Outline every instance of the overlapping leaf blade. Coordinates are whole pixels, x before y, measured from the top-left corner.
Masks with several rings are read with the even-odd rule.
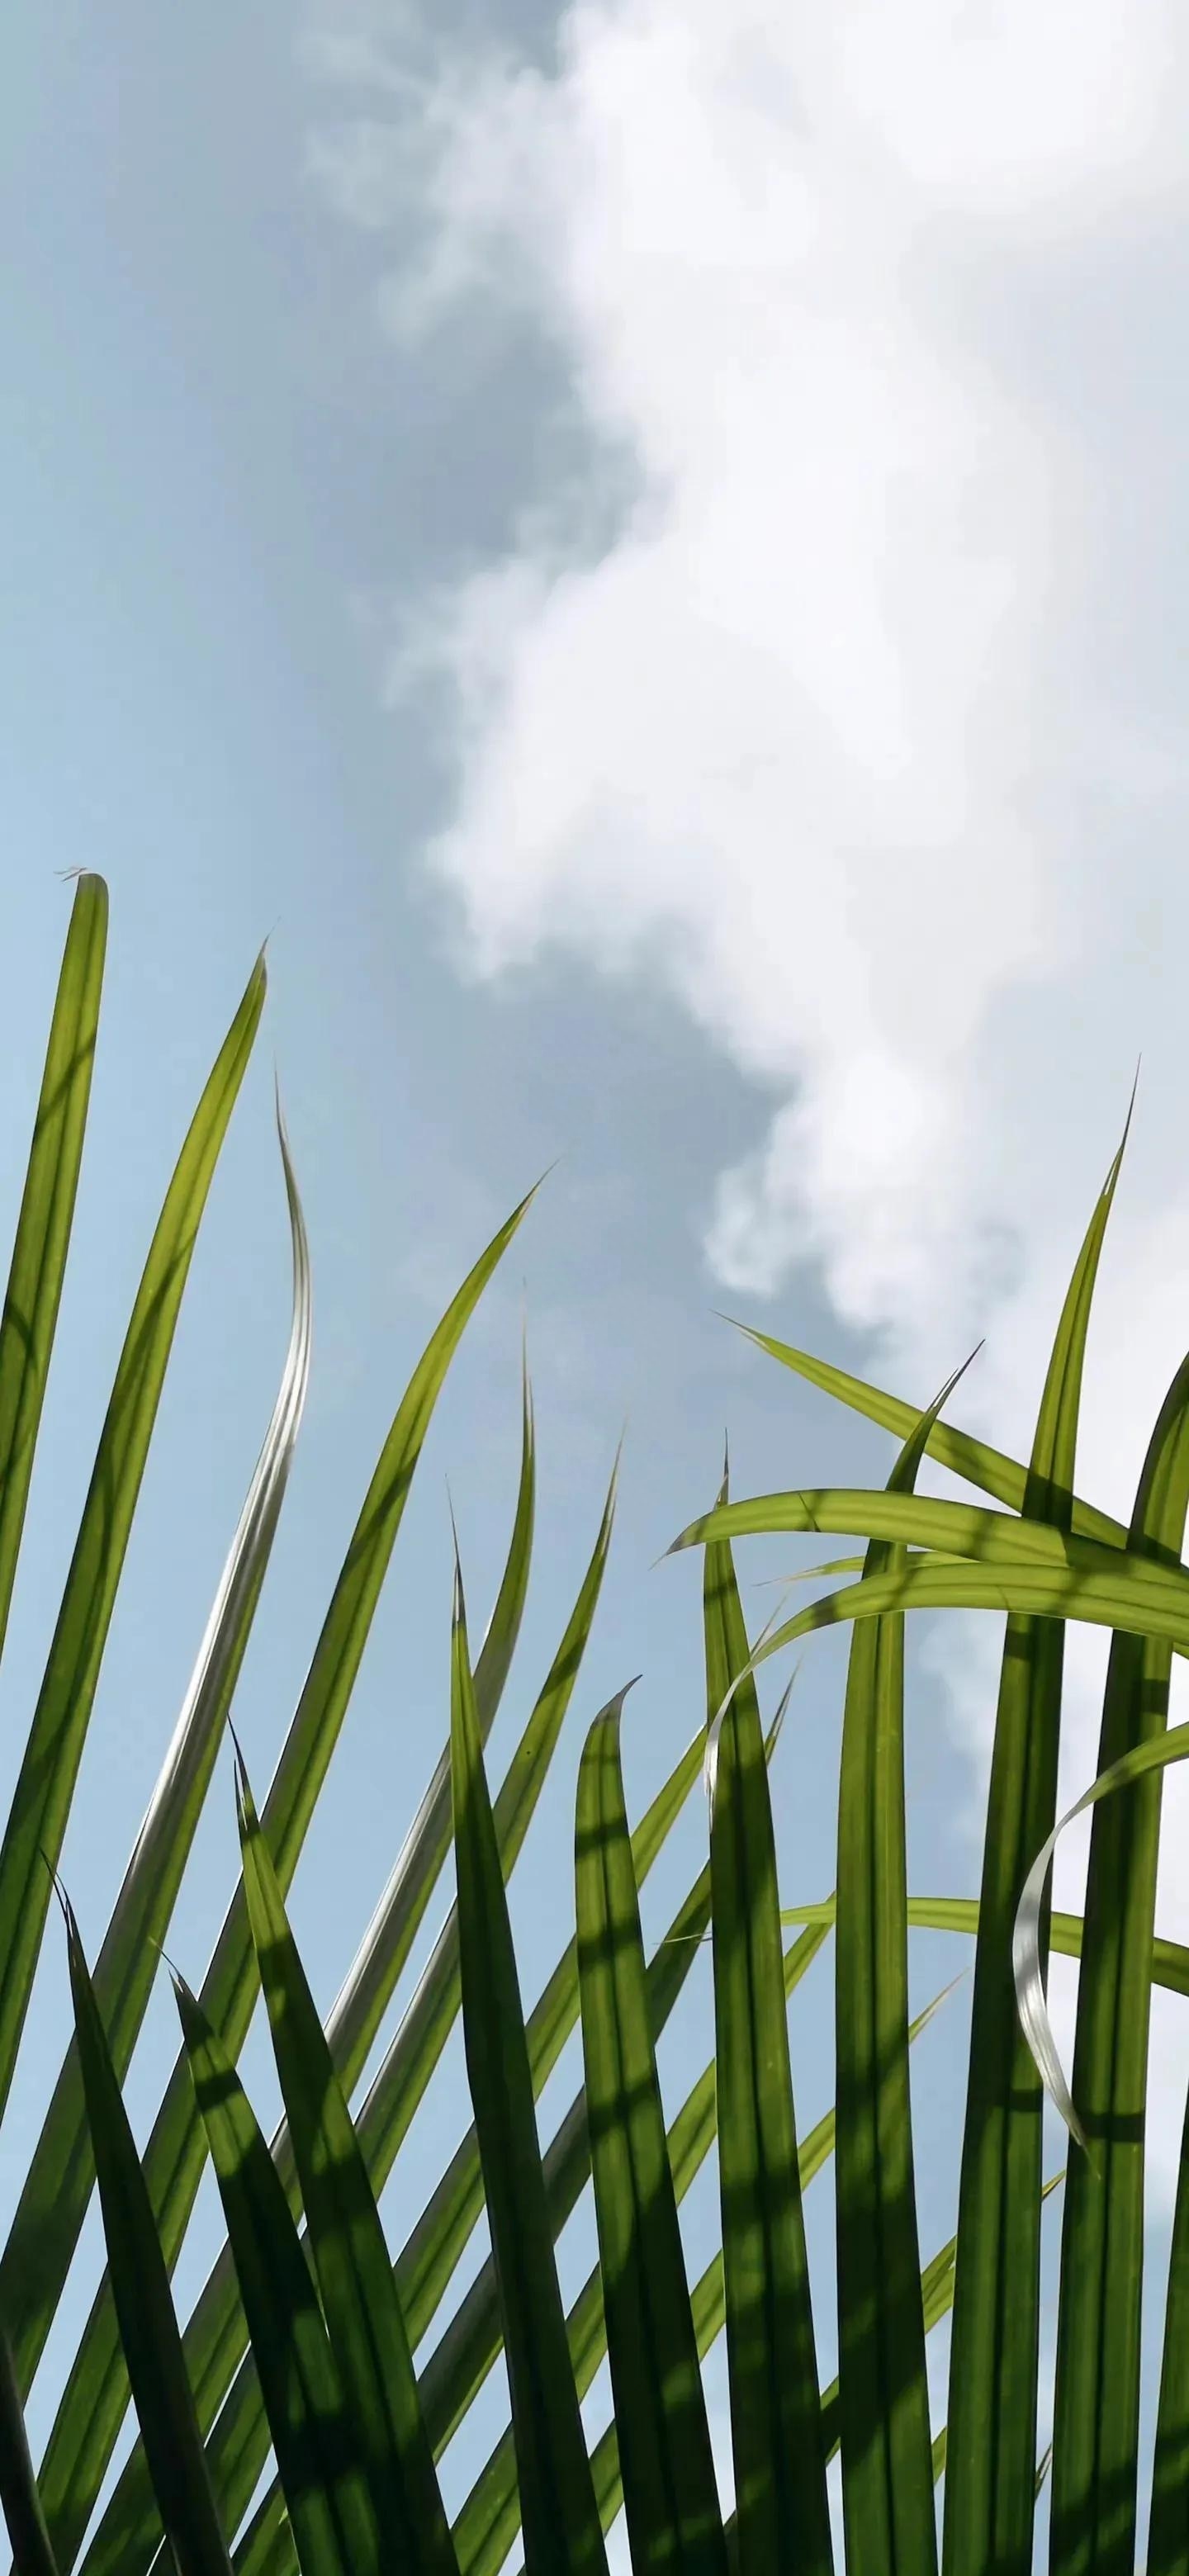
[[[907,1912],[910,1927],[959,1934],[977,1935],[979,1906],[976,1898],[909,1897]],[[1151,1942],[1147,1973],[1151,1982],[1177,1994],[1189,1995],[1189,1948],[1158,1935]],[[1049,1922],[1049,1951],[1080,1959],[1082,1949],[1083,1917],[1065,1912],[1052,1912]],[[784,1925],[834,1921],[835,1904],[832,1896],[817,1903],[782,1909],[781,1920]]]
[[[531,1203],[532,1192],[513,1211],[468,1274],[428,1342],[395,1414],[360,1511],[262,1813],[282,1891],[290,1882],[349,1701],[413,1477],[442,1385],[467,1323]],[[51,2537],[63,2574],[73,2566],[127,2405],[128,2383],[107,2281],[96,2295],[41,2466],[40,2483]],[[205,2146],[184,2054],[175,2064],[146,2150],[145,2171],[168,2269],[175,2264],[203,2169]],[[198,1997],[233,2062],[241,2049],[259,1988],[241,1889],[236,1889]],[[161,2526],[144,2465],[134,2452],[86,2555],[87,2576],[145,2576]],[[412,1867],[391,1890],[387,1945],[376,1943],[370,1970],[356,1990],[363,2028],[375,2029],[430,1890]],[[448,1786],[438,1800],[431,1791],[425,1810],[424,1841],[445,1855],[449,1837]]]
[[[740,1324],[736,1327],[761,1349],[807,1381],[903,1440],[910,1436],[919,1418],[919,1409],[830,1363],[824,1362],[750,1326]],[[1028,1469],[1010,1456],[939,1418],[931,1425],[926,1453],[942,1466],[1018,1513],[1025,1509]],[[1075,1534],[1123,1547],[1127,1537],[1123,1525],[1076,1495],[1072,1497],[1072,1527]]]
[[[505,2558],[520,2524],[512,2437],[510,2426],[494,2449],[457,2518],[455,2533],[463,2576],[492,2576]],[[676,2200],[683,2199],[713,2143],[717,2127],[716,2065],[710,2060],[668,2130],[667,2149]],[[606,2352],[606,2325],[600,2269],[596,2262],[567,2316],[567,2334],[578,2394],[585,2395]],[[607,2530],[622,2500],[614,2420],[596,2447],[591,2462],[603,2531]],[[807,1971],[827,1937],[828,1927],[816,1926],[789,1945],[783,1959],[783,1994],[790,1995]],[[799,2179],[804,2187],[825,2161],[833,2144],[833,2117],[830,2113],[807,2138],[800,2152]],[[699,2359],[708,2348],[699,2331],[695,2292],[692,2304]],[[245,2568],[242,2576],[263,2576],[263,2569]]]
[[[836,1921],[837,2262],[839,2339],[839,2419],[847,2561],[855,2576],[925,2576],[936,2564],[936,2537],[908,2067],[907,1883],[903,1756],[903,1620],[894,1616],[867,1624],[852,1637],[844,1711],[839,1794]],[[956,1381],[952,1379],[909,1436],[888,1482],[897,1496],[911,1489],[930,1431]],[[866,1561],[873,1576],[902,1564],[901,1552],[875,1540]]]
[[[726,2308],[722,2250],[718,2250],[704,2270],[691,2292],[691,2307],[699,2356],[703,2359],[724,2325]],[[617,2432],[614,2417],[592,2452],[592,2468],[604,2531],[609,2528],[621,2501]],[[802,2194],[834,2152],[836,2116],[831,2109],[817,2124],[798,2148],[799,2183]],[[838,2446],[836,2381],[821,2400],[823,2454],[828,2460]],[[914,2040],[927,2025],[951,1989],[946,1988],[913,2023],[909,2040]],[[491,2576],[496,2561],[483,2560],[482,2565],[463,2571],[463,2576]],[[732,2514],[725,2527],[729,2556],[733,2557],[736,2540],[735,2518]],[[785,1954],[786,1982],[799,1944]],[[945,2311],[948,2301],[943,2299],[930,2322]],[[923,2279],[930,2281],[932,2267]]]
[[[1166,2301],[1161,2373],[1157,2410],[1146,2576],[1189,2576],[1189,2106],[1187,2102],[1179,2162]]]
[[[739,2576],[780,2576],[784,2568],[830,2571],[832,2555],[816,2355],[804,2230],[786,2017],[774,1835],[757,1695],[729,1545],[719,1540],[706,1550],[704,1585],[708,1693],[711,1721],[737,1676],[742,1676],[718,1735],[711,1806],[712,1909],[721,2219]]]
[[[1064,1574],[1034,1560],[987,1566],[913,1551],[899,1574],[863,1578],[817,1600],[785,1624],[766,1634],[753,1653],[755,1666],[810,1635],[852,1621],[881,1617],[891,1611],[981,1610],[1088,1624],[1166,1640],[1177,1654],[1189,1656],[1189,1627],[1178,1591],[1153,1582],[1141,1559],[1119,1550],[1116,1575],[1110,1579],[1069,1567]]]
[[[381,2189],[452,2028],[460,2001],[457,1910],[452,1908],[408,2008],[359,2114],[356,2129],[374,2191]],[[595,1545],[561,1642],[496,1800],[495,1823],[502,1868],[510,1872],[527,1832],[577,1676],[599,1596],[612,1527],[614,1476]],[[233,2526],[252,2495],[266,2456],[267,2438],[250,2357],[242,2363],[209,2440],[214,2483],[228,2520]],[[243,2343],[224,2339],[196,2383],[199,2422],[207,2422],[229,2381]],[[292,2188],[293,2174],[287,2146],[281,2165]],[[409,2307],[413,2340],[424,2330]],[[398,2286],[404,2300],[407,2276],[398,2270]],[[207,2292],[186,2335],[201,2318]],[[228,2338],[234,2329],[234,2302]]]
[[[123,2081],[148,2002],[156,1965],[212,1772],[275,1534],[308,1386],[311,1322],[309,1259],[304,1223],[278,1099],[277,1117],[291,1228],[293,1292],[290,1340],[278,1395],[177,1725],[132,1854],[93,1973],[93,1986],[118,2079]],[[0,2312],[7,2318],[19,2383],[27,2390],[55,2313],[90,2195],[94,2172],[76,2051],[72,2043],[62,2065],[0,2262]]]
[[[1189,1722],[1135,1744],[1109,1767],[1058,1821],[1044,1842],[1021,1891],[1012,1934],[1012,1968],[1020,2027],[1046,2092],[1080,2146],[1086,2143],[1060,2061],[1047,2012],[1041,1931],[1046,1888],[1056,1843],[1074,1819],[1121,1790],[1130,1789],[1189,1756]]]
[[[0,2498],[12,2552],[12,2576],[57,2576],[28,2443],[20,2393],[8,2340],[0,2330]]]
[[[386,2559],[416,2576],[458,2576],[456,2563],[417,2393],[407,2330],[371,2185],[322,2026],[296,1949],[244,1769],[237,1754],[237,1797],[243,1870],[251,1923],[327,2329],[367,2477]]]
[[[251,1051],[264,999],[265,970],[258,960],[183,1144],[148,1255],[119,1361],[54,1632],[0,1850],[0,2113],[7,2101],[41,1945],[50,1890],[48,1870],[59,1858],[122,1567],[196,1236],[220,1149]]]
[[[1025,1873],[1055,1814],[1064,1640],[1061,1626],[1013,1618],[1006,1631],[987,1807],[960,2186],[950,2378],[943,2560],[945,2576],[995,2569],[997,2576],[1028,2576],[1032,2558],[1040,2317],[1041,2089],[1020,2034],[1006,1970],[1015,1912]],[[1031,1521],[1049,1520],[1058,1539],[1070,1530],[1079,1406],[1086,1337],[1099,1259],[1123,1150],[1121,1146],[1091,1219],[1060,1318],[1038,1416],[1023,1510]]]
[[[303,2576],[376,2576],[386,2563],[363,2458],[297,2232],[264,2140],[231,2063],[193,1995],[178,1976],[175,1991],[190,2071],[214,2166],[264,2395],[271,2434]]]
[[[516,2448],[528,2576],[605,2576],[606,2562],[569,2358],[538,2147],[518,1981],[495,1831],[486,1786],[468,1653],[460,1578],[457,1574],[451,1678],[451,1750],[464,2036],[502,2314]]]
[[[420,2382],[423,2409],[436,2457],[447,2446],[500,2350],[499,2302],[493,2263],[489,2256],[430,2356]],[[648,2008],[654,2038],[659,2036],[693,1963],[709,1912],[709,1868],[694,1881],[648,1967]],[[429,2325],[461,2246],[441,2257],[434,2229],[423,2224],[434,2207],[431,2200],[397,2260],[395,2271],[414,2345]],[[589,2177],[589,2141],[584,2088],[578,2091],[557,2129],[543,2161],[550,2226],[555,2241]],[[577,2015],[576,1943],[571,1942],[529,2019],[526,2032],[534,2094],[538,2094]],[[633,1865],[642,1880],[701,1768],[702,1736],[698,1733],[632,1835]],[[246,2572],[279,2565],[279,2498],[275,2485],[261,2502],[235,2564]],[[816,1928],[802,1955],[806,1964],[827,1933]],[[508,2477],[515,2493],[515,2468],[509,2432]],[[713,2066],[702,2081],[713,2103]],[[463,2144],[468,2163],[473,2144],[473,2130]],[[448,2210],[453,2204],[453,2188],[444,2195]]]
[[[1053,2432],[1050,2564],[1054,2576],[1130,2576],[1136,2545],[1141,2361],[1141,2294],[1144,2254],[1144,2129],[1160,1807],[1158,1773],[1124,1799],[1105,1800],[1095,1810],[1088,1872],[1072,2090],[1093,2156],[1073,2158],[1064,2205]],[[1189,1364],[1186,1360],[1173,1380],[1149,1444],[1128,1536],[1130,1546],[1178,1557],[1189,1503]],[[1110,1651],[1097,1765],[1099,1772],[1166,1726],[1172,1657],[1167,1644],[1117,1635]]]
[[[76,2034],[96,2165],[101,2210],[121,2336],[142,2435],[179,2576],[227,2576],[229,2562],[212,2495],[164,2265],[145,2182],[102,2027],[73,1913],[63,1898]]]
[[[679,2576],[726,2576],[721,2518],[648,2015],[643,1946],[618,1755],[622,1694],[594,1720],[580,1764],[575,1833],[576,1919],[585,2082],[604,2311],[630,2543],[636,2564],[671,2568]]]

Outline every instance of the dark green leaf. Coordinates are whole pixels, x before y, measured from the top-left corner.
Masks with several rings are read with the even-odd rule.
[[[238,1749],[237,1786],[241,1848],[250,1919],[326,2325],[386,2551],[411,2576],[457,2576],[457,2567],[421,2412],[406,2328],[374,2195],[322,2026],[297,1951]]]
[[[521,2496],[527,2576],[605,2576],[606,2563],[568,2353],[540,2160],[518,1982],[495,1828],[487,1793],[468,1652],[461,1584],[457,1572],[451,1689],[451,1750],[464,2036],[502,2314]]]
[[[102,2219],[120,2331],[135,2404],[160,2512],[180,2576],[226,2576],[229,2562],[210,2487],[165,2270],[144,2179],[107,2046],[73,1914],[63,1898],[76,2035],[94,2149]]]
[[[620,1696],[593,1722],[580,1763],[576,1821],[576,1922],[585,2079],[603,2298],[629,2537],[635,2565],[698,2576],[726,2576],[721,2518],[648,2015],[643,1951],[619,1760]]]

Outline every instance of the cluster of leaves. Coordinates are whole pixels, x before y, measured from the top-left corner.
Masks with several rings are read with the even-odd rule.
[[[686,2576],[823,2576],[835,2566],[826,2466],[837,2450],[849,2576],[928,2576],[939,2560],[945,2576],[1027,2576],[1034,2547],[1042,2214],[1041,2113],[1045,2083],[1075,2134],[1062,2211],[1050,2560],[1058,2576],[1133,2569],[1139,2528],[1144,2115],[1151,1983],[1189,1992],[1189,1954],[1153,1932],[1161,1766],[1189,1751],[1189,1729],[1166,1727],[1172,1655],[1189,1651],[1189,1361],[1161,1408],[1127,1529],[1075,1495],[1074,1457],[1087,1319],[1118,1163],[1098,1204],[1066,1301],[1026,1468],[944,1423],[889,1396],[759,1334],[767,1352],[900,1437],[888,1488],[720,1500],[674,1544],[703,1548],[707,1719],[633,1833],[622,1795],[619,1695],[589,1726],[580,1767],[575,1835],[575,1935],[525,2016],[505,1894],[576,1685],[610,1543],[613,1490],[559,1647],[495,1799],[483,1758],[520,1627],[532,1546],[535,1462],[526,1384],[519,1493],[504,1577],[475,1662],[456,1567],[449,1740],[325,2030],[290,1933],[285,1899],[346,1708],[434,1404],[466,1324],[525,1212],[518,1207],[463,1283],[414,1372],[376,1464],[263,1811],[235,1754],[242,1873],[199,1993],[174,1974],[181,2046],[141,2157],[121,2097],[267,1567],[305,1397],[310,1347],[309,1263],[299,1198],[278,1108],[293,1252],[293,1326],[280,1390],[190,1688],[92,1973],[63,1893],[75,2028],[0,2262],[0,2492],[19,2575],[358,2576],[381,2567],[494,2576],[521,2535],[526,2576],[603,2576],[606,2532],[622,2507],[634,2567]],[[0,1856],[0,2109],[9,2092],[121,1568],[196,1231],[264,1002],[258,963],[179,1156],[130,1321]],[[82,1153],[106,934],[106,890],[84,875],[75,896],[0,1338],[0,1632],[11,1595]],[[908,1610],[952,1606],[1008,1613],[979,1900],[909,1897],[903,1831],[903,1637]],[[851,1622],[834,1895],[781,1911],[769,1789],[755,1667],[799,1636]],[[921,2266],[909,2104],[908,1926],[975,1935],[972,2031],[956,2236]],[[1049,1914],[1065,1623],[1078,1617],[1111,1630],[1085,1919]],[[1147,2553],[1148,2576],[1189,2576],[1189,2150],[1174,2225]],[[394,2261],[376,2201],[459,2010],[475,2119]],[[737,1592],[732,1543],[773,1530],[846,1532],[867,1550],[819,1571],[856,1577],[750,1643]],[[31,2466],[22,2412],[96,2186],[109,2258],[39,2468]],[[797,2137],[785,2000],[834,1933],[837,2095],[827,2118]],[[638,1889],[705,1766],[710,1790],[710,1854],[651,1959],[644,1957]],[[714,2055],[666,2128],[655,2047],[703,1939],[712,1946]],[[820,2386],[801,2198],[831,2154],[836,2165],[838,2381]],[[502,2347],[511,2419],[450,2526],[436,2469]],[[208,2154],[222,2199],[228,2239],[182,2332],[169,2286]],[[353,2109],[365,2062],[452,1848],[457,1897],[376,2077]],[[717,2139],[721,2248],[690,2289],[677,2205]],[[271,2142],[259,2129],[235,2067],[262,1990],[286,2115]],[[721,2513],[700,2366],[725,2328],[736,2505]],[[1072,2097],[1055,2054],[1043,1996],[1050,1946],[1082,1958]],[[553,2248],[590,2179],[599,2261],[566,2313]],[[542,2154],[535,2099],[577,2024],[586,2080]],[[421,2368],[418,2353],[484,2209],[492,2252]],[[931,2437],[925,2338],[953,2307],[949,2424]],[[991,1503],[922,1499],[913,1484],[926,1454]],[[613,2421],[588,2452],[579,2405],[606,2355]],[[130,2401],[141,2433],[92,2532],[96,2505]]]

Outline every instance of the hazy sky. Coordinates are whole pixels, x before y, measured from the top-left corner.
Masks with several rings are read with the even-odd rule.
[[[450,1477],[476,1627],[487,1616],[514,1492],[522,1312],[537,1391],[542,1494],[531,1610],[491,1761],[507,1758],[570,1608],[626,1414],[621,1522],[597,1634],[513,1901],[530,2001],[568,1935],[572,1782],[585,1722],[631,1672],[628,1790],[638,1809],[701,1716],[697,1565],[653,1561],[713,1490],[727,1426],[736,1491],[884,1476],[889,1448],[750,1351],[712,1311],[723,1306],[924,1400],[980,1336],[958,1418],[1025,1449],[1063,1287],[1142,1059],[1139,1101],[1093,1329],[1079,1483],[1122,1513],[1189,1319],[1185,659],[1184,316],[1189,234],[1185,27],[1171,0],[793,11],[774,0],[634,0],[568,9],[260,6],[229,21],[129,4],[101,18],[65,1],[9,25],[3,77],[2,768],[8,980],[0,1196],[14,1214],[69,901],[55,870],[97,866],[112,886],[109,964],[88,1154],[23,1568],[1,1683],[6,1788],[33,1702],[120,1341],[174,1153],[262,937],[271,932],[268,1012],[199,1242],[67,1847],[67,1876],[93,1950],[178,1708],[270,1406],[287,1334],[287,1242],[269,1095],[276,1057],[312,1241],[316,1335],[308,1416],[236,1715],[263,1790],[384,1432],[423,1341],[465,1268],[528,1183],[561,1157],[458,1362],[422,1471],[292,1910],[321,2000],[334,1994],[446,1732]],[[998,1640],[964,1619],[918,1641],[909,1726],[912,1874],[922,1891],[972,1888]],[[842,1649],[807,1656],[775,1781],[787,1896],[828,1889]],[[961,2000],[918,2054],[924,2249],[949,2233]],[[66,1982],[53,1931],[0,2163],[10,2205],[59,2059]],[[196,1976],[235,1868],[230,1780],[223,1765],[170,1946]],[[400,2239],[468,2116],[456,2041],[384,2202]],[[1153,2107],[1153,2223],[1167,2211],[1189,2048],[1162,2011]],[[830,2092],[826,1967],[792,2021],[802,2124]],[[1073,1641],[1064,1785],[1091,1776],[1101,1647]],[[711,2045],[706,1984],[692,1990],[663,2067],[674,2108]],[[34,2401],[41,2431],[98,2258],[94,2224]],[[1162,1928],[1189,1936],[1182,1797],[1170,1791]],[[705,1844],[695,1806],[645,1908],[658,1931]],[[129,2091],[146,2126],[173,2029],[158,1997]],[[831,2356],[829,2183],[814,2185],[823,2359]],[[918,1936],[912,1958],[922,2000],[966,1954]],[[207,2198],[179,2282],[193,2295],[215,2236]],[[695,2253],[714,2226],[711,2168],[689,2204]],[[747,1584],[799,1560],[793,1547],[740,1556]],[[258,2033],[245,2062],[262,2113],[275,2099]],[[585,2268],[589,2211],[564,2240],[566,2280]],[[453,2501],[483,2456],[474,2438],[447,2469]]]

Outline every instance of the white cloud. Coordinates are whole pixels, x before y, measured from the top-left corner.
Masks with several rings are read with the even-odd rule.
[[[754,1152],[721,1179],[705,1225],[709,1265],[731,1290],[770,1293],[802,1262],[815,1264],[842,1319],[875,1337],[876,1360],[922,1397],[980,1333],[988,1351],[962,1390],[963,1418],[1024,1445],[1075,1244],[1118,1133],[1137,1051],[1146,1051],[1137,1129],[1108,1251],[1088,1395],[1081,1482],[1125,1514],[1149,1423],[1189,1333],[1189,1199],[1183,981],[1189,938],[1186,770],[1171,564],[1185,559],[1175,322],[1189,250],[1185,19],[1170,0],[921,0],[811,12],[774,0],[606,0],[562,13],[555,70],[450,56],[418,84],[377,84],[381,113],[323,130],[317,166],[345,212],[375,227],[417,202],[427,223],[422,259],[385,283],[389,326],[420,330],[466,294],[532,311],[563,357],[599,476],[631,460],[634,493],[606,542],[575,545],[568,509],[537,499],[504,559],[465,578],[423,615],[395,675],[445,678],[459,795],[430,863],[455,896],[470,968],[485,975],[558,949],[665,984],[762,1095]],[[1092,1761],[1094,1641],[1074,1641],[1070,1794]],[[1170,1889],[1166,1925],[1189,1933],[1189,1906]]]

